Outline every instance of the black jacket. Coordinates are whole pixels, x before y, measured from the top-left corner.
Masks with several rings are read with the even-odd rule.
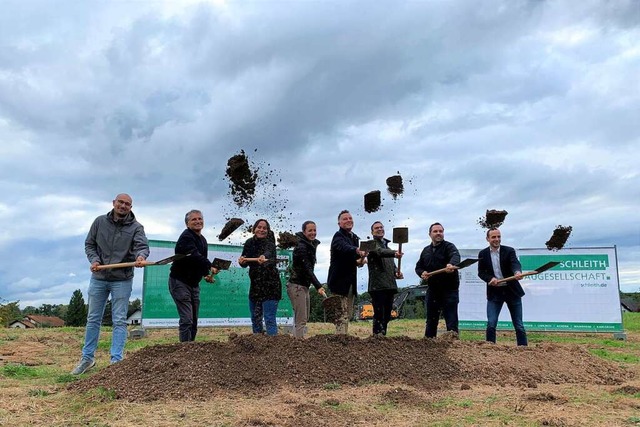
[[[301,231],[295,234],[299,239],[296,247],[293,252],[293,260],[289,282],[309,288],[312,283],[316,289],[320,289],[322,285],[314,274],[314,267],[316,263],[316,250],[321,241],[315,239],[311,241],[306,238]]]
[[[175,250],[175,254],[191,254],[187,257],[179,259],[173,262],[170,269],[170,277],[174,278],[190,286],[198,286],[202,278],[210,273],[211,263],[208,259],[208,245],[206,239],[202,236],[187,228],[182,233],[176,243]]]
[[[443,240],[441,244],[434,246],[432,243],[424,248],[416,264],[415,271],[419,277],[424,271],[431,272],[446,267],[447,264],[457,265],[460,261],[460,255],[456,247],[453,243]],[[428,281],[429,289],[434,290],[457,290],[459,287],[459,272],[447,273],[446,272],[429,277]]]
[[[264,255],[269,261],[261,265],[256,262],[251,262],[244,265],[243,268],[249,267],[250,288],[249,293],[249,300],[256,302],[261,302],[269,300],[278,300],[282,299],[282,287],[279,273],[277,269],[277,254],[275,242],[268,238],[259,239],[255,237],[251,237],[245,242],[241,256],[252,258],[257,258]]]
[[[356,251],[359,246],[359,237],[354,233],[350,233],[343,229],[339,229],[334,235],[331,243],[330,256],[330,264],[327,283],[329,288],[333,294],[347,296],[351,287],[354,295],[357,295],[357,266],[356,261],[360,258]]]
[[[369,252],[367,258],[368,274],[369,272],[368,288],[368,292],[384,290],[397,290],[397,283],[395,275],[396,271],[395,258],[394,258],[396,251],[388,248],[389,239],[381,239],[373,238],[377,245],[376,249]]]
[[[513,296],[520,297],[526,295],[518,280],[512,280],[505,282],[506,286],[491,286],[487,285],[487,300],[502,300]],[[509,277],[514,275],[516,271],[522,271],[521,265],[517,257],[515,249],[511,247],[500,245],[500,269],[504,277]],[[478,271],[478,276],[487,283],[495,276],[493,266],[491,261],[490,248],[488,247],[479,252]]]

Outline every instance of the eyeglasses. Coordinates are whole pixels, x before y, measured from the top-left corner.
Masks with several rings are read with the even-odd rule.
[[[132,203],[127,201],[117,199],[116,202],[117,203],[121,205],[123,205],[127,207],[131,207],[132,205]]]

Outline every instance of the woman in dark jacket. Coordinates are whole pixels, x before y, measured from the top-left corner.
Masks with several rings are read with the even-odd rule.
[[[294,312],[294,325],[293,336],[297,338],[304,338],[304,334],[310,311],[310,300],[309,289],[312,284],[324,298],[326,294],[321,284],[314,273],[314,267],[316,263],[316,252],[317,246],[321,243],[316,238],[316,224],[311,221],[305,221],[302,226],[302,232],[295,233],[299,240],[297,245],[293,253],[293,260],[290,279],[287,285],[287,293],[290,299]]]
[[[252,229],[254,236],[246,241],[241,255],[238,261],[241,267],[249,267],[250,286],[249,295],[249,303],[253,333],[263,333],[263,316],[266,327],[266,333],[271,336],[277,335],[276,314],[279,301],[282,297],[282,288],[278,271],[276,266],[277,258],[275,241],[268,222],[264,219],[260,219],[255,222]]]

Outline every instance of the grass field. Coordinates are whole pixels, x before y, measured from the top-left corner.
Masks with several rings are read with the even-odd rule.
[[[205,402],[182,401],[133,403],[116,399],[113,392],[107,389],[97,389],[85,394],[70,393],[65,386],[78,378],[68,374],[78,360],[84,332],[83,328],[66,328],[29,330],[7,329],[0,331],[0,425],[5,426],[155,426],[324,426],[343,425],[450,426],[512,425],[517,426],[558,425],[580,426],[640,425],[640,313],[624,313],[624,323],[628,336],[626,341],[616,340],[609,334],[530,333],[530,345],[547,342],[586,348],[593,355],[623,367],[628,374],[624,388],[591,384],[543,384],[534,390],[523,390],[513,387],[474,386],[469,390],[453,389],[445,393],[432,393],[399,384],[371,384],[347,387],[340,384],[327,384],[319,390],[304,391],[289,389],[257,399],[239,395],[217,395]],[[128,341],[126,351],[130,353],[146,346],[177,342],[177,330],[150,330],[145,338]],[[424,332],[423,320],[398,320],[390,323],[389,334],[421,338]],[[249,333],[246,328],[205,328],[200,331],[199,340],[227,341],[229,333]],[[107,365],[110,329],[104,328],[98,350],[98,370]],[[350,327],[350,333],[363,338],[370,335],[370,322],[357,322]],[[310,324],[310,335],[332,333],[333,327],[327,324]],[[461,340],[483,340],[483,333],[462,331]],[[513,333],[499,333],[498,344],[513,345]],[[394,393],[406,399],[393,399]]]

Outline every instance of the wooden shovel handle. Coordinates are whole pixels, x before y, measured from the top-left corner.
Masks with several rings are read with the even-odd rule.
[[[96,270],[101,270],[119,268],[134,267],[136,263],[137,262],[126,262],[124,263],[117,263],[113,264],[101,265],[96,266]],[[153,265],[156,263],[155,262],[143,261],[142,265],[144,266]]]
[[[244,258],[244,261],[247,262],[258,262],[259,260],[259,258]],[[269,259],[265,259],[265,263],[267,261],[269,261]]]
[[[399,258],[398,259],[398,263],[397,272],[399,276],[401,273],[401,263],[402,257],[401,257]],[[399,243],[399,245],[398,252],[402,253],[402,243]]]
[[[496,283],[502,283],[516,279],[516,275],[501,279]],[[538,272],[534,270],[529,272],[521,273],[521,276],[524,277],[533,275],[538,274]]]

